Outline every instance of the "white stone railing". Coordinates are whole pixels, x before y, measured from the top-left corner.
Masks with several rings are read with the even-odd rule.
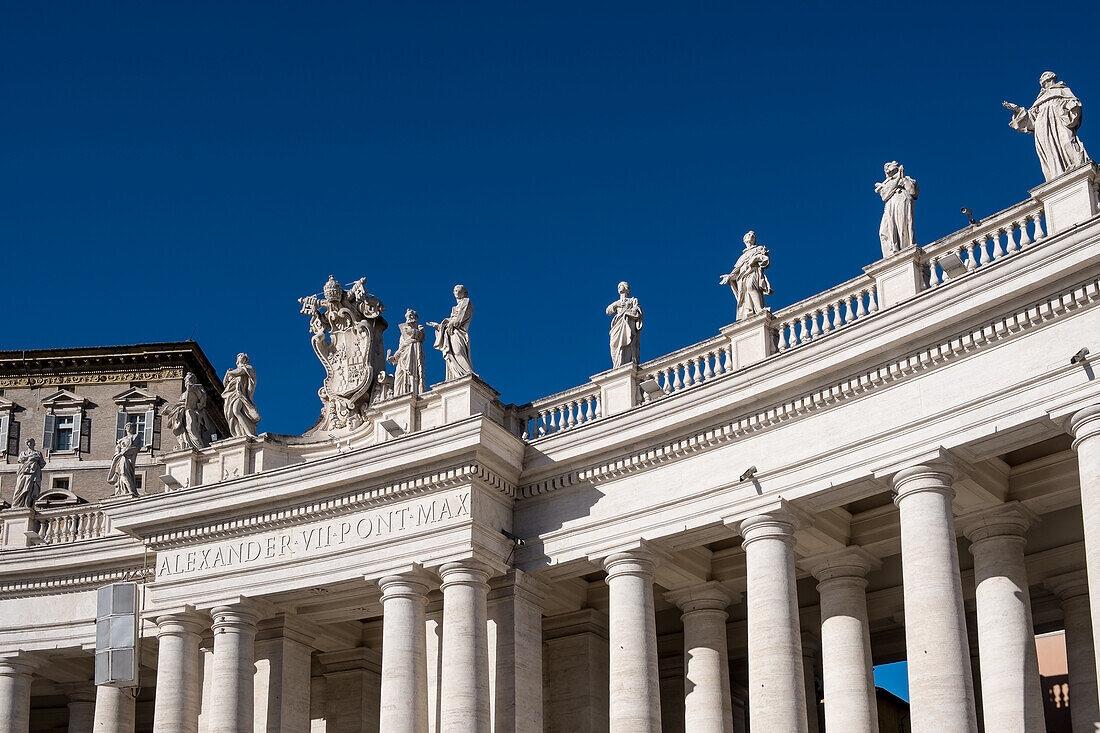
[[[641,364],[639,368],[640,381],[654,380],[666,396],[703,383],[732,370],[731,342],[727,336],[719,335],[664,356]],[[649,393],[642,391],[643,401],[650,401]]]
[[[531,439],[563,431],[599,419],[602,415],[602,407],[599,396],[600,392],[598,385],[589,383],[541,399],[525,407],[520,415],[524,428],[524,437]]]
[[[1034,199],[1030,199],[984,219],[970,226],[923,247],[926,281],[929,288],[935,288],[950,280],[977,270],[986,265],[1009,256],[1040,242],[1046,237],[1043,226],[1044,213],[1042,203]]]
[[[97,538],[105,536],[111,531],[109,517],[96,505],[81,505],[76,507],[68,507],[42,510],[37,512],[39,527],[38,533],[47,544],[61,544]]]
[[[843,284],[782,309],[774,314],[777,351],[783,352],[793,347],[808,343],[819,337],[840,329],[877,312],[879,308],[877,289],[875,279],[867,275],[862,275]]]

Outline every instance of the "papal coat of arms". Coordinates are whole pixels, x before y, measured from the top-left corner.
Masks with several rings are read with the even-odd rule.
[[[360,278],[346,290],[331,275],[320,296],[312,295],[299,299],[302,313],[310,316],[311,343],[327,373],[318,393],[323,404],[323,413],[318,427],[322,429],[355,428],[364,421],[364,413],[371,403],[380,398],[386,377],[382,335],[388,324],[382,316],[384,307],[380,300],[364,290],[365,278]]]

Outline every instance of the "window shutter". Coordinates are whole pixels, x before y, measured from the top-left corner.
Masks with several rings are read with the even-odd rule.
[[[141,446],[144,447],[153,445],[153,435],[155,415],[155,409],[150,408],[145,412],[144,433],[141,437]]]
[[[116,430],[115,441],[121,440],[125,433],[127,418],[127,413],[124,411],[119,411],[116,415]]]
[[[8,439],[6,447],[8,454],[15,456],[19,455],[20,421],[14,421],[13,416],[9,416],[8,431]],[[3,450],[4,446],[0,446],[0,450]]]
[[[9,415],[0,416],[0,454],[6,454],[8,450],[10,417]]]
[[[157,414],[155,409],[149,411],[153,416],[152,423],[152,447],[155,451],[161,449],[161,433],[162,419],[161,415]],[[151,423],[147,422],[147,430],[149,430],[148,425]]]
[[[78,413],[74,418],[74,444],[79,439],[79,443],[75,445],[78,450],[85,453],[91,453],[91,437],[90,432],[91,424],[91,420],[84,420],[82,414]]]
[[[54,438],[56,418],[54,415],[46,415],[45,417],[41,449],[46,452],[54,449]]]

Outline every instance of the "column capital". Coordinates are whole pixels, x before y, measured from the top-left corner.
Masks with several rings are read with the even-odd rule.
[[[0,656],[0,676],[30,676],[41,664],[43,660],[34,657],[20,652],[19,654],[10,656]]]
[[[793,546],[794,542],[794,530],[800,526],[800,519],[797,513],[785,506],[749,517],[740,521],[737,529],[743,538],[742,548],[759,539],[779,539]]]
[[[179,636],[190,634],[198,636],[210,627],[209,620],[201,614],[192,612],[164,614],[155,618],[155,623],[157,627],[157,636]]]
[[[1089,585],[1086,571],[1083,569],[1049,577],[1041,581],[1044,587],[1064,601],[1077,597],[1083,597],[1087,599],[1089,594]]]
[[[1039,521],[1038,515],[1017,502],[1013,501],[966,515],[958,519],[958,526],[965,536],[973,543],[995,538],[1017,538],[1023,541],[1029,528]]]
[[[800,563],[804,569],[811,573],[821,584],[831,580],[847,579],[865,581],[866,575],[871,571],[877,569],[881,566],[881,560],[862,547],[853,545],[827,554],[808,558]]]
[[[722,583],[717,581],[708,582],[693,586],[668,592],[663,596],[666,600],[680,608],[683,615],[698,611],[725,611],[728,606],[740,599],[740,594],[730,590]]]
[[[70,703],[93,703],[96,699],[96,686],[90,681],[86,682],[82,682],[64,683],[57,685],[58,689],[68,697]]]
[[[1076,449],[1084,440],[1100,434],[1100,404],[1095,404],[1079,410],[1066,419],[1065,424],[1067,429],[1074,437],[1071,448]]]
[[[603,559],[602,563],[607,575],[608,580],[614,577],[625,575],[632,575],[643,576],[652,579],[656,563],[656,554],[645,547],[614,553]]]
[[[952,463],[936,461],[923,464],[914,465],[900,470],[891,478],[891,485],[895,493],[894,502],[896,506],[903,498],[922,492],[934,492],[954,497],[953,481],[959,473],[957,469]]]
[[[487,592],[489,588],[488,581],[494,574],[493,568],[486,563],[470,558],[447,563],[443,565],[437,570],[442,582],[440,588],[444,591],[448,586],[461,585],[468,585],[482,587]]]
[[[384,602],[392,598],[406,598],[419,601],[426,604],[427,600],[426,595],[434,583],[429,575],[424,571],[418,569],[407,572],[394,574],[382,577],[377,582],[382,593],[381,600]]]
[[[235,603],[211,607],[210,614],[213,620],[211,628],[215,634],[228,630],[249,630],[253,632],[257,630],[260,619],[266,617],[265,609],[247,599],[243,599]]]

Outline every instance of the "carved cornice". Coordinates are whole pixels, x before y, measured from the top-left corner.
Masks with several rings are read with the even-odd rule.
[[[191,543],[241,535],[335,516],[384,504],[397,498],[405,498],[478,481],[486,486],[511,498],[516,496],[516,487],[498,474],[476,462],[472,462],[436,471],[416,477],[381,485],[335,497],[328,497],[269,511],[152,534],[143,539],[148,547],[159,550]]]
[[[1100,279],[1092,278],[1080,284],[1016,309],[926,347],[781,403],[773,404],[742,416],[636,452],[562,473],[519,487],[518,498],[525,499],[583,483],[596,484],[667,463],[809,415],[952,362],[992,345],[1017,336],[1051,320],[1093,305],[1100,299]]]
[[[156,381],[172,379],[182,379],[184,370],[182,367],[167,367],[158,369],[115,369],[100,372],[92,371],[75,373],[16,376],[0,376],[0,388],[29,387],[64,385],[124,383],[139,381]]]
[[[39,595],[51,595],[84,591],[122,580],[132,580],[140,583],[154,578],[155,567],[128,566],[126,567],[67,575],[44,577],[38,576],[31,579],[0,581],[0,599],[7,599]]]

